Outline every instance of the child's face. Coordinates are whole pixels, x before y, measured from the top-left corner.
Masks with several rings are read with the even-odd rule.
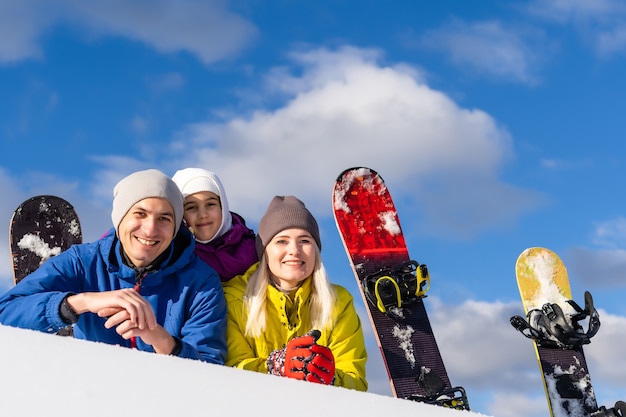
[[[210,240],[216,233],[220,227],[222,222],[222,210],[219,198],[215,193],[204,191],[188,195],[184,201],[184,219],[192,231],[196,239],[202,241]]]

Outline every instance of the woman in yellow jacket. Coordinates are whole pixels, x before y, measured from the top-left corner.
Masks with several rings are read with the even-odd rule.
[[[365,372],[367,356],[362,328],[350,293],[343,287],[329,283],[320,255],[321,245],[317,222],[302,202],[293,196],[275,196],[258,226],[257,249],[260,261],[252,266],[246,273],[223,283],[228,308],[227,333],[228,351],[226,365],[249,370],[365,391],[367,387]]]

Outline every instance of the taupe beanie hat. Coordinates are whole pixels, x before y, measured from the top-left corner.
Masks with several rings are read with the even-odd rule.
[[[304,203],[294,196],[275,196],[271,201],[266,212],[259,223],[256,241],[256,248],[259,259],[261,259],[266,246],[276,234],[283,230],[291,228],[301,228],[308,231],[315,240],[319,249],[322,247],[320,237],[319,228],[315,219],[305,206]]]
[[[175,230],[174,235],[178,232],[180,226],[183,218],[183,197],[178,187],[167,175],[160,171],[155,169],[139,171],[131,174],[119,181],[114,188],[113,193],[113,206],[111,215],[114,226],[119,237],[119,225],[122,219],[134,204],[143,199],[153,197],[162,198],[167,199],[174,211]]]

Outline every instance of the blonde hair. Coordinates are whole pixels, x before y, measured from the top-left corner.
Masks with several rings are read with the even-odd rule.
[[[267,290],[271,279],[271,275],[265,254],[262,254],[258,268],[250,277],[244,295],[244,305],[248,314],[245,329],[245,335],[251,337],[259,337],[265,330],[267,326]],[[329,280],[325,269],[322,263],[319,248],[314,244],[316,255],[315,265],[312,275],[306,279],[311,279],[311,285],[310,306],[311,328],[328,329],[334,324],[332,314],[336,299],[336,292]]]

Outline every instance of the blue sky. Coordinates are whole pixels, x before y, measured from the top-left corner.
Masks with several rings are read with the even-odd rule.
[[[368,166],[382,174],[395,200],[412,258],[429,266],[432,280],[427,306],[452,382],[467,388],[473,410],[499,416],[544,416],[547,409],[532,346],[507,323],[511,315],[523,313],[514,276],[515,259],[528,246],[546,246],[560,254],[568,267],[574,298],[582,303],[584,290],[592,291],[603,325],[586,352],[599,403],[609,405],[625,397],[626,383],[621,347],[626,343],[626,308],[622,301],[626,283],[626,221],[621,183],[626,169],[623,145],[626,54],[626,3],[608,0],[382,2],[378,1],[172,1],[0,0],[0,189],[0,216],[8,226],[12,211],[21,201],[36,194],[57,194],[69,200],[79,212],[86,242],[94,240],[110,227],[112,186],[132,170],[156,167],[171,175],[179,168],[198,166],[216,171],[227,190],[230,207],[254,226],[275,194],[296,194],[310,207],[322,225],[323,257],[332,280],[359,294],[332,217],[331,192],[334,179],[345,167]],[[372,392],[391,393],[373,339],[370,334],[369,378]],[[0,246],[0,289],[12,285],[8,238]]]

